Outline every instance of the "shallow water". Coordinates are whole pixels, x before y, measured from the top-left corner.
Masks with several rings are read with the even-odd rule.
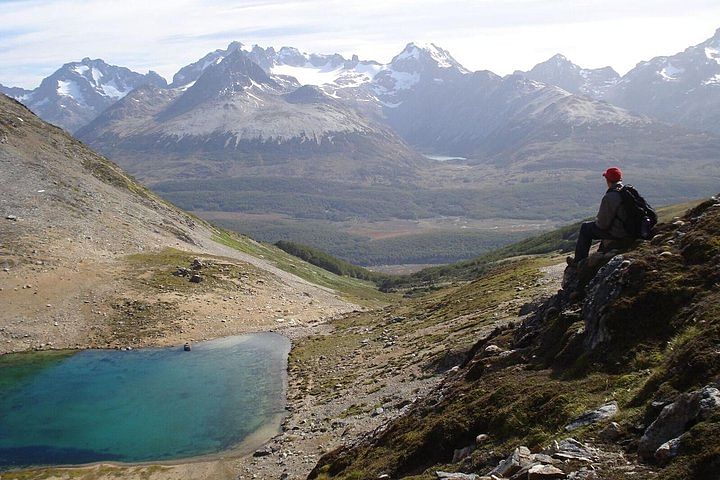
[[[286,363],[291,343],[280,335],[265,333],[227,338],[193,345],[192,352],[184,352],[182,347],[128,351],[84,351],[68,356],[45,357],[39,362],[30,354],[0,361],[0,468],[41,465],[80,464],[102,461],[135,462],[178,459],[221,452],[239,444],[252,433],[275,419],[283,412],[285,403]]]

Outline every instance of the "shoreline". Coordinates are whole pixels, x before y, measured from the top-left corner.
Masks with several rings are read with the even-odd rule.
[[[179,467],[226,461],[239,461],[251,458],[255,451],[282,435],[284,423],[291,417],[289,394],[290,374],[289,361],[292,350],[297,347],[297,340],[309,337],[330,323],[337,315],[322,319],[312,325],[289,325],[277,328],[258,329],[233,335],[220,336],[197,342],[202,343],[216,341],[238,336],[268,333],[273,333],[285,337],[289,343],[282,379],[285,399],[284,404],[284,411],[275,414],[271,420],[253,432],[241,442],[227,449],[218,452],[174,459],[136,462],[102,461],[78,464],[60,464],[38,465],[4,470],[0,469],[0,476],[16,473],[51,471],[60,472],[74,470],[91,470],[95,468],[107,466],[122,469],[128,469],[148,467]],[[17,352],[8,352],[0,353],[0,357],[7,355],[29,355],[50,352],[57,353],[68,352],[73,354],[90,350],[119,351],[121,347],[111,348],[95,345],[78,348],[56,348],[30,349]],[[138,348],[145,349],[182,348],[183,343],[174,343],[169,345],[152,344]]]

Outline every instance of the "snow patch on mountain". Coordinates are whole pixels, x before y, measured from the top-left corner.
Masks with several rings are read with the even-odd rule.
[[[86,102],[83,94],[81,90],[76,82],[71,80],[58,80],[57,85],[57,94],[60,96],[69,97],[76,101],[79,104],[85,106]]]
[[[706,57],[710,60],[713,60],[719,64],[720,64],[720,49],[718,48],[710,47],[706,47],[705,50]]]
[[[704,80],[703,85],[709,86],[713,85],[717,85],[720,86],[720,74],[716,74],[705,81]]]
[[[665,80],[669,81],[673,81],[677,80],[679,76],[685,72],[685,69],[681,67],[676,67],[672,65],[669,61],[663,69],[659,71],[659,75]]]

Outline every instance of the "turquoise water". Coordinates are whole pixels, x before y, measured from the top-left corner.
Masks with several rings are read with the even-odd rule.
[[[285,403],[285,373],[290,344],[286,338],[275,334],[257,334],[222,339],[193,345],[192,352],[184,352],[182,347],[128,351],[83,351],[73,355],[42,362],[39,367],[29,368],[22,359],[0,364],[0,469],[26,466],[76,464],[104,461],[135,462],[176,459],[220,452],[236,445],[283,412]]]

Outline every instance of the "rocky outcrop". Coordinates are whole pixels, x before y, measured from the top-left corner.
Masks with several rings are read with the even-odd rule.
[[[720,408],[720,392],[717,385],[709,385],[700,390],[681,395],[676,401],[664,407],[659,415],[645,431],[639,442],[638,453],[643,459],[650,460],[655,458],[657,451],[660,458],[668,458],[676,448],[679,442],[677,439],[691,426],[700,420],[707,419],[712,413]]]
[[[617,414],[618,410],[618,403],[614,401],[601,406],[594,410],[586,412],[582,415],[572,421],[572,422],[565,426],[565,431],[572,431],[582,427],[597,423],[604,420],[611,418]]]
[[[611,307],[613,301],[619,297],[622,290],[622,285],[619,281],[623,268],[628,266],[631,262],[626,262],[622,255],[617,255],[601,268],[587,287],[587,297],[582,308],[582,315],[585,322],[585,338],[584,345],[589,350],[594,350],[599,344],[611,340],[605,321],[605,315]]]

